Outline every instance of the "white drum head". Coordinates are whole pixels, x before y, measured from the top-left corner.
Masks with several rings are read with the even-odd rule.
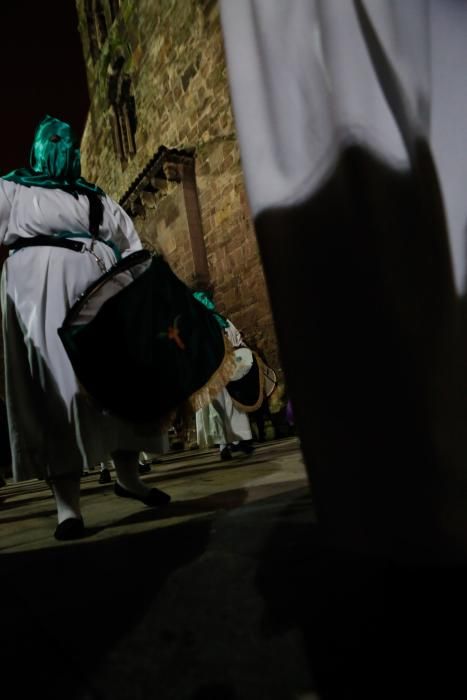
[[[244,377],[250,370],[253,365],[254,358],[252,351],[248,348],[238,348],[234,350],[234,354],[236,366],[235,371],[231,378],[231,381],[236,381]]]

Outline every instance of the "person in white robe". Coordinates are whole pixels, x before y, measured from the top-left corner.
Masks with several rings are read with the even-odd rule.
[[[70,308],[87,287],[114,264],[119,257],[141,249],[142,245],[131,220],[119,205],[95,186],[80,178],[79,149],[70,126],[52,117],[45,117],[36,131],[30,167],[20,169],[0,178],[0,243],[10,248],[10,254],[4,264],[1,283],[6,384],[6,400],[12,456],[12,469],[15,480],[38,478],[50,482],[57,504],[58,525],[55,534],[57,539],[80,537],[85,533],[80,509],[79,482],[81,471],[112,457],[117,473],[115,490],[118,495],[137,499],[148,505],[166,504],[171,497],[156,489],[150,489],[138,476],[138,454],[141,449],[161,451],[162,437],[158,430],[141,432],[132,424],[99,412],[82,394],[76,376],[57,332]],[[84,253],[54,245],[59,238],[85,243]],[[90,236],[92,208],[101,213],[97,239]],[[112,348],[95,347],[96,356],[112,352]],[[130,369],[122,366],[122,373]]]
[[[300,540],[300,554],[308,566],[290,567],[285,553],[267,573],[283,575],[264,589],[273,592],[265,613],[273,616],[286,600],[294,600],[295,615],[286,617],[301,629],[310,668],[310,698],[466,697],[465,644],[456,633],[467,624],[464,572],[467,559],[467,152],[467,3],[463,0],[220,0],[230,88],[248,196],[266,276],[280,347],[280,352],[310,482],[313,507],[319,521]],[[268,545],[274,557],[291,532],[279,525]]]
[[[225,387],[211,402],[196,412],[196,422],[197,442],[200,448],[218,446],[221,459],[225,461],[232,459],[232,451],[240,451],[247,455],[253,452],[252,433],[248,415],[234,404],[230,395]],[[225,334],[232,348],[247,347],[240,332],[229,319],[226,319],[216,312],[214,303],[202,292],[195,292],[194,296],[212,311],[224,329]]]
[[[112,459],[108,459],[108,460],[100,462],[99,469],[99,477],[98,482],[101,484],[106,484],[111,483],[112,479],[111,472],[115,466]]]
[[[455,0],[220,0],[229,82],[248,196],[264,266],[284,366],[320,523],[339,546],[349,550],[406,559],[442,557],[449,548],[467,553],[467,506],[462,495],[467,489],[467,365],[465,357],[467,278],[467,163],[465,141],[467,118],[467,3]]]

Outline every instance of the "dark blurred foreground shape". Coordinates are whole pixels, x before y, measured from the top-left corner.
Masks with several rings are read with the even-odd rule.
[[[221,3],[229,77],[248,193],[269,288],[285,371],[320,523],[333,542],[345,551],[398,562],[463,561],[467,551],[467,434],[465,314],[465,197],[459,183],[467,180],[464,131],[467,120],[467,94],[465,90],[467,7],[462,3],[437,0],[394,2],[315,0],[286,4],[264,0]]]
[[[288,4],[273,0],[222,0],[221,9],[229,78],[247,188],[269,290],[285,370],[319,524],[301,540],[301,554],[309,566],[269,570],[262,580],[277,614],[301,627],[320,699],[464,697],[467,690],[464,669],[467,646],[459,634],[467,622],[465,584],[467,569],[467,352],[466,339],[467,183],[466,129],[467,4],[453,0],[297,0]]]

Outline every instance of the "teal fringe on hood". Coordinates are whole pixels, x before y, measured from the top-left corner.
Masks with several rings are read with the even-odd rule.
[[[208,296],[205,292],[198,291],[193,293],[193,296],[207,308],[211,311],[216,319],[220,326],[224,329],[228,327],[228,323],[226,319],[222,315],[217,312],[216,307],[212,300]]]

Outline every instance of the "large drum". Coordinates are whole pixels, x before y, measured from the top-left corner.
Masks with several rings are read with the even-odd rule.
[[[277,383],[276,375],[274,371],[263,362],[257,353],[246,347],[241,347],[234,350],[235,366],[235,371],[230,382],[226,386],[228,392],[231,397],[234,404],[241,410],[247,412],[252,412],[258,410],[264,399],[272,393]]]
[[[262,365],[264,377],[264,393],[267,399],[269,398],[276,388],[278,383],[277,376],[274,370],[263,362]]]
[[[140,251],[123,259],[94,283],[71,308],[59,333],[79,381],[86,392],[102,410],[133,422],[146,422],[165,418],[201,392],[209,400],[207,388],[212,388],[212,395],[218,393],[232,375],[232,361],[226,352],[223,332],[211,312],[194,298],[191,291],[174,273],[162,256],[152,256],[146,251]]]

